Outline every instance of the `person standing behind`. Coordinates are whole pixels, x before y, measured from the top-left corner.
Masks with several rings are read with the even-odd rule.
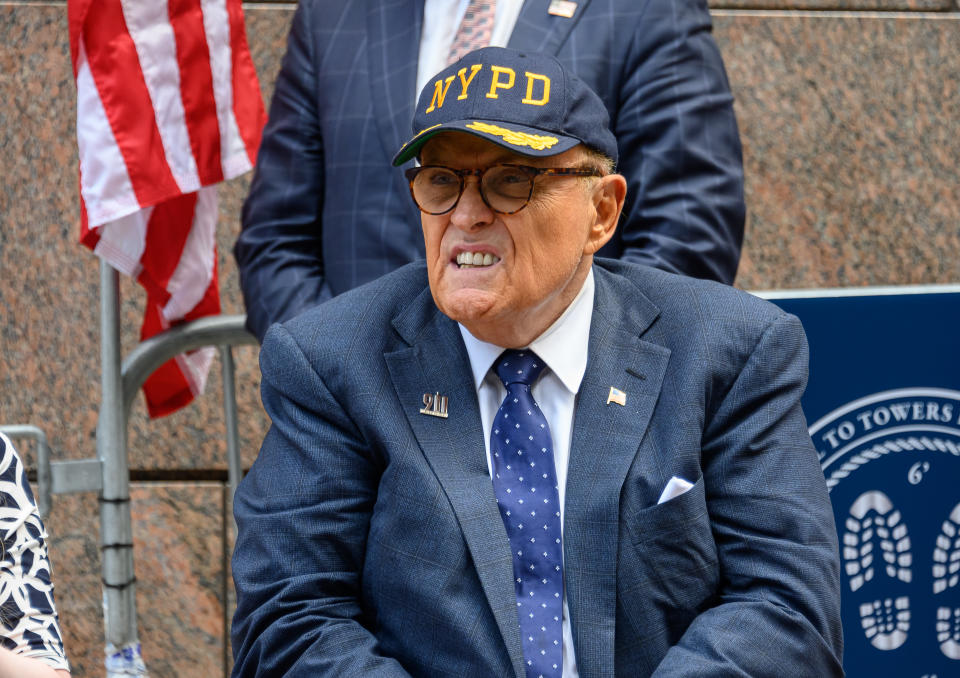
[[[411,122],[416,97],[428,77],[470,48],[490,44],[553,54],[598,93],[607,108],[620,153],[619,172],[627,178],[628,196],[621,227],[599,255],[648,264],[665,270],[732,284],[739,260],[745,215],[741,150],[731,95],[721,56],[713,39],[706,0],[504,0],[492,1],[414,0],[301,0],[296,10],[248,198],[242,211],[242,230],[235,247],[249,328],[261,341],[269,325],[424,256],[418,213],[409,201],[403,176],[389,172],[389,162]]]

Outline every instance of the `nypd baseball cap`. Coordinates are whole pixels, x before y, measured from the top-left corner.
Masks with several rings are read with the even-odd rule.
[[[618,156],[616,140],[609,128],[609,116],[601,98],[551,55],[497,47],[487,47],[469,53],[430,79],[420,94],[413,121],[414,136],[402,146],[393,159],[393,165],[398,166],[417,156],[426,141],[441,132],[455,130],[475,135],[522,155],[540,157],[557,155],[581,143],[617,162]]]

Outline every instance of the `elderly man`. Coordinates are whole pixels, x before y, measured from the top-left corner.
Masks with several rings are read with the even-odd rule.
[[[708,0],[298,0],[274,93],[234,252],[247,314],[247,326],[261,341],[271,322],[281,321],[424,256],[417,206],[408,200],[402,173],[390,171],[388,159],[407,136],[418,93],[431,76],[470,47],[497,45],[551,53],[583,79],[604,100],[621,153],[619,168],[629,186],[619,228],[600,254],[701,278],[733,283],[744,233],[743,173],[740,140],[724,64],[712,33]]]
[[[274,423],[234,502],[239,534],[232,563],[239,601],[232,632],[236,676],[579,676],[841,676],[838,545],[827,493],[799,404],[806,378],[806,345],[798,320],[741,291],[628,263],[592,259],[615,230],[626,192],[625,178],[612,172],[618,150],[601,100],[551,56],[488,47],[469,54],[437,75],[420,94],[412,139],[396,154],[395,165],[416,155],[421,163],[406,174],[421,215],[427,261],[410,265],[269,330],[261,352],[263,402]]]

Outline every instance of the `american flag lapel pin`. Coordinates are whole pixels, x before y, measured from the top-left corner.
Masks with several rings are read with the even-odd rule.
[[[616,388],[611,386],[606,403],[608,405],[612,402],[624,407],[626,403],[626,393]]]
[[[577,8],[577,3],[570,0],[552,0],[548,8],[548,14],[568,18],[572,18]]]
[[[418,411],[422,414],[444,418],[448,418],[448,397],[440,394],[437,392],[432,394],[424,393],[422,401],[424,406]]]

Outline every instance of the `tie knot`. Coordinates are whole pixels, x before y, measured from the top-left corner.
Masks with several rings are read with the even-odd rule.
[[[496,371],[504,385],[509,388],[510,384],[519,383],[529,386],[535,381],[545,367],[545,363],[533,352],[527,349],[521,350],[511,350],[503,351],[496,364]]]

